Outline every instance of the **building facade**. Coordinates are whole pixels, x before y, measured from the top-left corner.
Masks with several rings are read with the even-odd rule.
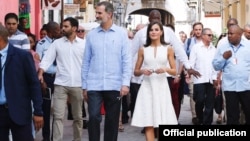
[[[22,4],[28,4],[27,6],[29,7],[27,13],[29,13],[30,30],[32,34],[39,35],[39,31],[42,25],[42,12],[40,4],[41,1],[39,0],[4,0],[5,1],[1,1],[0,8],[0,23],[1,21],[4,25],[4,18],[7,13],[12,12],[17,14],[18,15],[22,14],[20,12],[20,11]]]
[[[122,13],[119,18],[121,18],[119,25],[125,26],[126,20],[131,15],[141,14],[142,15],[147,16],[149,10],[156,9],[160,10],[164,14],[163,21],[164,24],[171,24],[175,25],[176,32],[182,30],[189,34],[193,23],[197,21],[201,21],[207,27],[209,27],[218,34],[225,31],[226,27],[226,22],[230,17],[235,18],[239,21],[239,25],[242,27],[246,24],[250,23],[249,11],[250,1],[246,0],[112,0],[116,8],[116,5],[121,3],[123,9]],[[6,13],[11,12],[17,13],[19,16],[20,6],[23,2],[29,3],[30,7],[30,29],[33,34],[39,35],[39,31],[43,24],[48,22],[52,20],[60,23],[62,19],[70,15],[65,15],[59,10],[48,10],[42,9],[42,5],[41,0],[9,0],[0,3],[0,22],[4,23],[4,17]],[[97,0],[82,0],[80,4],[85,6],[81,12],[81,10],[73,16],[82,17],[79,21],[81,23],[95,22],[95,18],[94,3],[99,1]],[[70,3],[76,3],[76,0],[61,0],[61,2],[69,4]],[[218,16],[209,16],[212,14],[216,15]],[[219,23],[222,26],[218,26]]]

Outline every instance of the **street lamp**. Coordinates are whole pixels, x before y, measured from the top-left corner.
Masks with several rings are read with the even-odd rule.
[[[121,3],[120,2],[116,10],[119,17],[118,16],[119,20],[119,25],[123,24],[121,22],[122,16],[121,16],[123,12],[123,8]]]
[[[132,19],[131,15],[129,15],[127,20],[129,25],[130,23],[131,25]]]
[[[187,3],[187,4],[190,9],[189,10],[189,15],[188,13],[189,18],[188,16],[188,22],[192,25],[196,20],[197,22],[197,14],[199,14],[197,10],[198,4],[196,0],[188,0]]]

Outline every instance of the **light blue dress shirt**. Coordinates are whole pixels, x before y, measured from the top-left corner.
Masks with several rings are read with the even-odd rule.
[[[132,64],[131,53],[127,31],[123,28],[117,26],[113,24],[111,28],[106,31],[101,28],[100,26],[92,30],[87,34],[86,41],[85,50],[83,59],[82,72],[82,87],[83,89],[99,91],[108,90],[115,90],[120,91],[122,85],[129,86],[132,73]]]
[[[52,43],[52,39],[47,36],[46,36],[38,42],[36,47],[36,51],[39,55],[41,60],[42,60],[46,52]],[[46,73],[55,74],[56,72],[56,66],[57,65],[53,64],[46,70]]]
[[[6,102],[5,88],[4,85],[4,76],[5,64],[7,57],[7,53],[9,46],[9,44],[7,44],[7,46],[2,50],[0,52],[2,54],[1,61],[2,65],[1,63],[2,75],[2,80],[1,79],[0,81],[2,81],[2,88],[0,91],[0,105],[5,104]]]
[[[233,45],[228,42],[226,42],[217,47],[217,52],[213,60],[213,66],[215,70],[221,70],[223,71],[222,76],[222,89],[225,91],[233,91],[240,92],[248,90],[250,90],[250,56],[249,58],[250,52],[250,41],[247,41],[241,40],[240,44],[238,47],[234,47]],[[223,52],[230,50],[231,50],[232,54],[232,56],[228,59],[227,60],[223,58]]]

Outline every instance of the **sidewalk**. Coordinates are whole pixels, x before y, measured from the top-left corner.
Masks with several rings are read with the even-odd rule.
[[[141,133],[141,129],[143,128],[134,127],[130,126],[130,120],[128,124],[124,124],[124,128],[125,128],[124,132],[119,132],[118,137],[118,141],[145,141],[145,137],[144,134]],[[189,97],[185,95],[184,98],[182,105],[179,119],[179,123],[182,125],[192,125],[192,120],[190,108],[189,103]],[[65,115],[64,126],[64,140],[62,141],[72,141],[73,137],[72,125],[72,121],[67,120]],[[88,141],[88,133],[86,129],[83,129],[83,134],[82,141]],[[39,131],[36,136],[36,140],[34,141],[42,141],[42,136],[41,131]],[[103,123],[102,121],[101,132],[101,141],[103,138]],[[217,116],[218,115],[214,114],[214,120],[213,124],[216,124],[216,120]]]

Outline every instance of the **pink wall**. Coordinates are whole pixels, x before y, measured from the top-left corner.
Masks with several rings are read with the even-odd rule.
[[[31,15],[31,25],[30,29],[31,33],[35,34],[37,37],[38,39],[39,37],[39,31],[42,26],[42,12],[40,4],[40,0],[30,0]],[[6,13],[13,12],[18,14],[18,12],[19,0],[1,0],[0,5],[0,23],[1,21],[4,26],[4,17]]]
[[[37,37],[38,40],[39,38],[39,33],[40,29],[42,26],[42,12],[41,7],[40,0],[30,0],[31,14],[31,28],[30,26],[31,33],[35,34]]]
[[[4,18],[7,13],[11,12],[18,13],[18,10],[19,0],[1,0],[0,5],[0,23],[1,21],[4,26]]]

